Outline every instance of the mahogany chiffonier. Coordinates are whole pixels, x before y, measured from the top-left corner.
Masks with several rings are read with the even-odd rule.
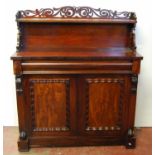
[[[140,64],[142,57],[136,52],[135,39],[135,33],[136,17],[134,12],[120,12],[103,9],[96,9],[89,7],[68,7],[42,9],[33,11],[31,10],[19,11],[17,14],[17,23],[19,32],[18,39],[17,52],[10,58],[13,60],[14,72],[16,79],[16,89],[19,124],[19,136],[18,145],[19,151],[27,151],[33,147],[69,146],[100,145],[124,145],[128,148],[135,148],[134,122],[138,76],[140,69]]]

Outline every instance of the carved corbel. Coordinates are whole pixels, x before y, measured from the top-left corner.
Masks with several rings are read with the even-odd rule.
[[[16,75],[16,91],[19,95],[23,93],[22,82],[22,75]]]
[[[136,93],[137,91],[138,77],[137,75],[133,75],[131,78],[132,85],[131,88],[132,93]]]

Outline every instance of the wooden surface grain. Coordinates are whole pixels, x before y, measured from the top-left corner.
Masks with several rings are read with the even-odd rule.
[[[19,135],[18,145],[19,151],[27,151],[33,147],[71,146],[100,145],[124,145],[128,148],[135,148],[134,124],[136,100],[138,77],[140,70],[140,64],[143,57],[136,52],[135,37],[135,29],[136,17],[134,13],[128,12],[117,13],[110,10],[104,10],[111,14],[101,14],[103,10],[96,10],[88,7],[83,8],[69,7],[64,7],[65,11],[61,9],[57,12],[65,15],[61,18],[55,18],[54,15],[47,18],[49,14],[50,9],[30,11],[30,10],[18,12],[17,16],[18,32],[17,52],[12,57],[14,68],[14,73],[16,77],[16,87],[20,137]],[[83,18],[83,11],[90,16],[86,10],[94,12],[99,11],[100,14],[95,14],[100,18]],[[70,18],[68,12],[65,14],[66,9],[70,9],[69,13],[73,12],[79,14],[80,18]]]

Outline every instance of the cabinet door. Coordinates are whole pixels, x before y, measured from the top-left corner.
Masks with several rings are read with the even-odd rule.
[[[127,121],[127,109],[129,89],[129,80],[127,76],[120,76],[104,75],[106,76],[94,77],[95,76],[83,77],[83,78],[79,80],[79,94],[80,98],[78,104],[79,102],[79,129],[81,134],[100,135],[110,136],[112,135],[116,136],[117,135],[123,134],[125,130],[125,125]]]
[[[76,114],[75,107],[75,97],[76,99],[75,92],[75,83],[73,79],[69,77],[65,77],[47,76],[42,75],[40,76],[28,76],[28,75],[24,77],[24,90],[26,99],[27,109],[27,121],[29,128],[29,134],[42,136],[47,135],[67,135],[72,134],[75,129],[75,112]]]

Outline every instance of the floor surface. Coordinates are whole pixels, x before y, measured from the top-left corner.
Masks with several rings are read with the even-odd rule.
[[[29,150],[31,151],[23,153],[19,152],[18,151],[17,145],[18,133],[18,128],[16,127],[4,127],[3,130],[3,149],[4,155],[151,155],[152,153],[152,128],[142,128],[136,132],[137,138],[137,145],[136,149],[127,149],[123,146],[106,146],[94,147],[96,146],[90,147],[65,147],[45,148],[34,148]]]

